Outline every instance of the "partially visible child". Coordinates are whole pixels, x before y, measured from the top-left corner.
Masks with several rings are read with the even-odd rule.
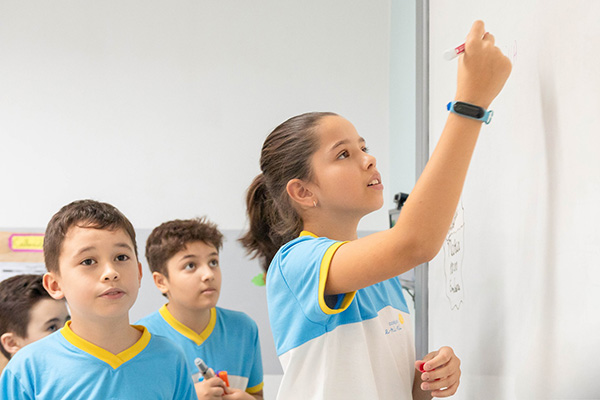
[[[157,311],[137,322],[148,328],[150,332],[169,338],[180,346],[187,358],[188,374],[194,377],[198,399],[262,399],[263,375],[259,337],[256,323],[244,313],[216,307],[220,292],[221,276],[219,257],[223,237],[216,225],[204,219],[166,221],[151,232],[146,245],[146,257],[156,285],[169,302]],[[216,377],[198,383],[199,373],[194,361],[198,356],[211,368],[227,372],[230,388],[225,388],[222,380]]]
[[[39,340],[20,350],[7,365],[0,378],[0,398],[5,399],[138,399],[197,399],[192,382],[187,372],[184,358],[180,350],[167,339],[151,335],[146,328],[129,324],[129,310],[136,300],[141,280],[141,265],[138,261],[134,229],[128,219],[112,205],[91,200],[83,200],[68,204],[52,217],[47,227],[44,242],[44,258],[48,272],[44,276],[44,286],[54,299],[66,298],[72,317],[59,332]]]
[[[53,299],[43,287],[43,275],[23,274],[11,277],[0,282],[0,351],[8,360],[23,347],[44,337],[58,330],[69,320],[69,316],[65,301]]]

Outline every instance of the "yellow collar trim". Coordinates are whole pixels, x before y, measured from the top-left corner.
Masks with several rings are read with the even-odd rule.
[[[299,236],[301,237],[304,236],[310,236],[316,238],[318,238],[318,236],[317,236],[311,232],[303,230],[303,232],[302,230]]]
[[[121,365],[135,357],[138,354],[148,345],[152,334],[144,327],[136,325],[130,325],[134,328],[141,332],[142,334],[139,340],[129,348],[117,354],[116,355],[82,338],[73,332],[70,327],[72,321],[67,321],[65,325],[60,331],[66,340],[77,348],[110,365],[113,369],[117,369]]]
[[[176,319],[170,312],[165,304],[159,309],[159,313],[170,326],[185,337],[193,341],[198,346],[202,344],[211,334],[216,324],[216,319],[217,313],[214,307],[210,310],[210,318],[207,327],[199,334]]]
[[[331,315],[340,313],[346,310],[352,302],[356,294],[356,291],[348,293],[340,294],[344,296],[340,308],[334,309],[330,308],[325,301],[325,288],[329,270],[332,259],[335,253],[339,248],[342,245],[349,241],[344,241],[342,242],[336,241],[327,249],[322,259],[320,268],[319,279],[318,297],[321,310],[326,314]],[[303,230],[300,234],[300,237],[307,236],[317,238],[319,237],[311,232]]]

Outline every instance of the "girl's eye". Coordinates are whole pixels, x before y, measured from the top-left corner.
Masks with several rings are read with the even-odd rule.
[[[209,266],[214,268],[219,267],[219,260],[215,259],[209,261]]]
[[[46,330],[49,332],[54,332],[58,330],[59,328],[60,327],[56,324],[51,324],[53,325],[48,326]]]
[[[338,156],[337,159],[344,159],[348,157],[349,157],[349,152],[346,150],[342,151]]]
[[[365,147],[362,148],[362,151],[366,153],[369,153],[369,148],[365,146]]]
[[[128,261],[130,259],[128,255],[122,254],[123,255],[118,255],[116,258],[117,261]]]
[[[194,270],[196,266],[194,263],[189,263],[184,266],[185,271],[186,270]]]
[[[91,259],[86,259],[81,262],[82,265],[90,266],[96,263],[95,260]]]

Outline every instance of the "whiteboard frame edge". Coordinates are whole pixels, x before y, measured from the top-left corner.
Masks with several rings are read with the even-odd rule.
[[[429,0],[416,0],[416,92],[415,96],[416,102],[416,181],[419,178],[429,158]],[[415,268],[415,345],[417,359],[422,359],[429,351],[429,311],[428,274],[429,264],[425,263]]]

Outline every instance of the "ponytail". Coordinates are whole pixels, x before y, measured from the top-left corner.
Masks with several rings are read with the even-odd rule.
[[[320,118],[337,115],[333,113],[307,113],[290,118],[272,131],[263,144],[260,161],[262,173],[257,176],[247,190],[246,201],[249,229],[239,240],[252,258],[258,257],[265,273],[279,248],[299,235],[303,227],[303,221],[291,203],[286,188],[288,182],[292,179],[311,179],[310,159],[319,146],[316,131]]]
[[[249,221],[249,230],[239,239],[243,246],[247,249],[247,253],[253,258],[258,257],[262,268],[266,272],[271,261],[282,243],[272,234],[271,225],[277,213],[272,200],[269,195],[265,182],[265,177],[261,172],[253,181],[247,190],[246,201],[247,213]]]

